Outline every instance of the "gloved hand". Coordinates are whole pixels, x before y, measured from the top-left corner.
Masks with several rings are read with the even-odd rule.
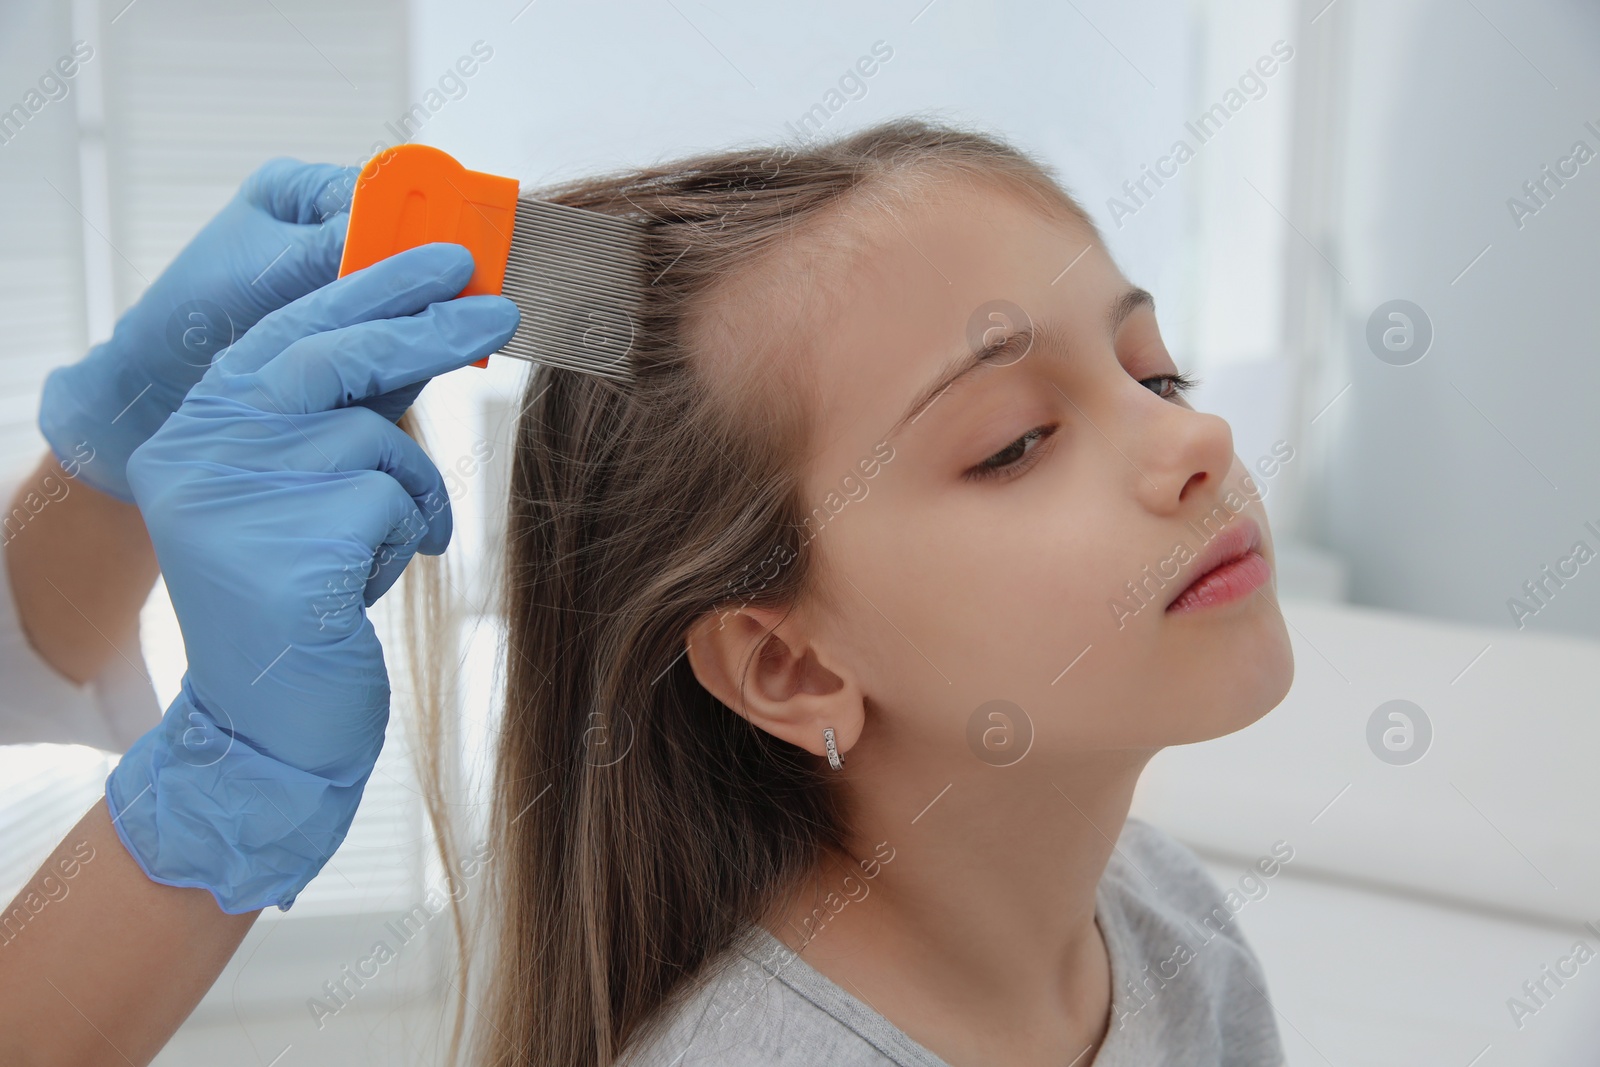
[[[132,500],[125,472],[128,456],[173,412],[216,355],[266,314],[336,279],[342,254],[350,201],[360,168],[304,163],[284,157],[268,161],[247,178],[231,201],[189,243],[116,323],[111,338],[97,345],[78,363],[57,369],[46,378],[39,416],[40,429],[61,462],[79,461],[83,481],[120,500]]]
[[[433,375],[469,364],[506,344],[520,319],[514,304],[503,296],[454,297],[474,271],[471,253],[457,244],[430,244],[409,250],[342,278],[267,316],[219,359],[177,410],[128,462],[129,481],[150,533],[184,637],[190,667],[161,724],[137,740],[107,779],[105,796],[120,837],[149,877],[163,884],[206,887],[229,914],[290,904],[342,842],[383,742],[390,692],[382,649],[365,609],[387,590],[415,551],[439,553],[451,537],[451,511],[442,476],[415,441],[372,407],[374,398],[410,396]]]

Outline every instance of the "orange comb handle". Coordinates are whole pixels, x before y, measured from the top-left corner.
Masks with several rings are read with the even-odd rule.
[[[365,164],[357,180],[351,206],[345,245],[338,276],[342,277],[412,247],[439,241],[458,243],[468,248],[476,262],[474,272],[460,295],[501,294],[512,239],[519,188],[517,180],[469,170],[444,151],[422,144],[402,144],[377,153]],[[487,367],[487,356],[473,365]]]

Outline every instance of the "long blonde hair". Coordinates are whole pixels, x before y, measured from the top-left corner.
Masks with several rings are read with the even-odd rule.
[[[537,192],[541,199],[637,219],[646,224],[644,277],[651,280],[630,355],[637,380],[625,384],[540,365],[530,377],[516,429],[505,545],[505,696],[492,791],[489,925],[478,939],[461,938],[449,1063],[456,1064],[469,1003],[476,1022],[471,1062],[489,1067],[608,1067],[682,996],[703,969],[845,836],[842,802],[817,757],[759,730],[702,688],[684,655],[686,634],[706,614],[747,603],[782,609],[817,591],[798,462],[809,438],[803,391],[781,388],[749,355],[741,372],[711,381],[696,344],[710,296],[720,284],[759,273],[785,242],[852,196],[915,188],[918,179],[954,176],[1000,182],[1050,214],[1094,226],[1045,166],[987,134],[908,117],[806,147],[740,148],[566,183]],[[417,749],[441,856],[450,871],[455,832],[445,814],[439,761],[445,732],[437,672],[428,677],[427,633],[440,633],[442,602],[424,592],[414,635],[423,732]],[[466,993],[470,957],[490,951],[487,988],[474,998]]]

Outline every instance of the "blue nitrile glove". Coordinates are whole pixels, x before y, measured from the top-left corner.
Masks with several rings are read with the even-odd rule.
[[[458,244],[430,244],[406,251],[340,279],[266,317],[217,361],[174,414],[132,457],[127,469],[183,632],[189,665],[180,692],[157,727],[137,740],[106,780],[106,800],[120,837],[149,878],[168,885],[206,887],[229,914],[290,904],[343,841],[383,742],[390,694],[383,653],[366,609],[392,584],[414,552],[439,553],[451,537],[451,511],[442,476],[416,442],[370,405],[373,398],[413,395],[429,377],[467,364],[503,346],[520,318],[512,301],[500,296],[457,297],[473,271],[472,255]]]
[[[283,156],[266,162],[247,179],[230,202],[188,244],[115,324],[113,334],[77,363],[54,370],[45,381],[39,416],[41,432],[60,461],[79,465],[79,477],[93,487],[126,502],[132,499],[125,472],[128,455],[163,423],[205,371],[215,355],[269,313],[335,279],[342,254],[351,196],[360,168],[304,163]]]

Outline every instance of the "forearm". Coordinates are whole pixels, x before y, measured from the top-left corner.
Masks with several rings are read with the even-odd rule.
[[[83,817],[0,918],[0,1062],[20,1065],[147,1064],[182,1024],[232,956],[259,912],[232,915],[221,911],[208,890],[165,886],[148,879],[117,837],[103,799]]]
[[[112,498],[67,475],[53,456],[47,455],[23,483],[3,516],[4,555],[17,612],[30,644],[58,673],[80,684],[96,676],[138,626],[138,616],[159,572],[156,559],[137,506]]]

